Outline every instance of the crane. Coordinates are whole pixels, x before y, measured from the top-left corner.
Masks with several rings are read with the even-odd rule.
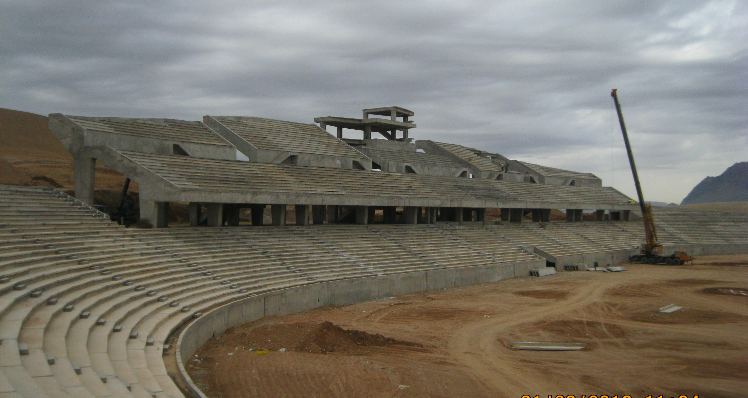
[[[669,265],[681,265],[693,260],[685,251],[675,251],[672,255],[666,256],[662,255],[663,250],[662,245],[658,243],[656,228],[652,212],[651,204],[645,203],[638,175],[632,150],[630,144],[621,108],[617,95],[617,89],[612,89],[611,96],[613,97],[630,164],[635,184],[645,230],[646,241],[642,246],[639,254],[630,256],[629,261],[633,263],[645,263],[654,264],[663,263]]]

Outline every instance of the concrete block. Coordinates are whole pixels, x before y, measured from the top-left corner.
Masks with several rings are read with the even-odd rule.
[[[547,276],[551,275],[556,274],[556,272],[555,268],[551,267],[543,267],[545,268],[540,268],[535,270],[531,270],[530,273],[531,276],[541,277],[543,276]]]

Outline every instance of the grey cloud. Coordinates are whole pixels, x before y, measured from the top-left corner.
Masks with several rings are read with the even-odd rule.
[[[306,122],[323,115],[357,116],[366,106],[401,105],[416,111],[414,137],[456,142],[515,157],[539,160],[551,166],[594,172],[618,186],[627,187],[627,167],[610,94],[611,87],[619,91],[642,174],[650,178],[653,199],[676,202],[690,190],[667,181],[690,181],[693,168],[703,175],[716,175],[746,155],[736,145],[748,135],[745,92],[748,87],[748,12],[744,3],[736,1],[519,1],[367,2],[299,1],[145,2],[31,1],[0,4],[0,61],[0,106],[40,113],[61,112],[92,115],[153,116],[200,119],[203,114],[243,114]]]

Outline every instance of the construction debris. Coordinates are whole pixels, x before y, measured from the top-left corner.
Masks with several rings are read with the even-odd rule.
[[[682,309],[682,307],[674,305],[675,304],[672,304],[668,305],[659,309],[659,312],[662,313],[672,313]]]
[[[536,269],[530,271],[530,275],[538,277],[551,275],[556,274],[556,269],[553,267],[545,267],[543,268]]]

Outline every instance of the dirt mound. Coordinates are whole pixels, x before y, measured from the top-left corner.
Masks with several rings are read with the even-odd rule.
[[[71,160],[70,154],[49,130],[47,117],[26,112],[0,108],[0,157],[11,159],[40,159],[63,160],[67,161]]]
[[[252,329],[245,333],[233,333],[234,330],[228,331],[220,338],[227,340],[217,344],[236,344],[250,349],[275,351],[283,349],[289,351],[325,354],[333,352],[340,353],[356,353],[367,347],[377,347],[397,345],[404,346],[420,346],[415,343],[401,341],[379,335],[356,330],[346,330],[328,321],[322,322],[301,322],[286,324],[263,325]]]
[[[559,299],[564,298],[568,296],[568,292],[561,291],[557,290],[529,290],[525,291],[512,292],[513,294],[521,296],[534,298],[539,299]]]

